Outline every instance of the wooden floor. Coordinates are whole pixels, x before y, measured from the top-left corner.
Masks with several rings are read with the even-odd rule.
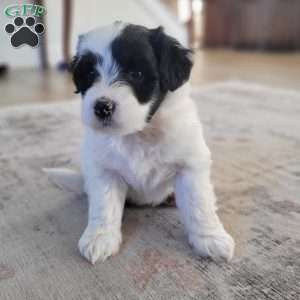
[[[192,84],[203,85],[211,82],[228,80],[232,79],[236,79],[264,84],[270,86],[275,86],[285,88],[300,90],[300,53],[290,53],[286,54],[278,53],[271,53],[249,52],[226,50],[209,50],[205,51],[200,51],[196,53],[195,64],[192,77]]]
[[[192,75],[192,84],[197,85],[203,85],[214,82],[235,79],[260,83],[271,86],[300,90],[300,53],[277,54],[269,54],[254,52],[240,52],[229,50],[201,50],[196,53],[195,58],[195,64]],[[69,74],[59,72],[55,70],[51,70],[47,72],[43,72],[32,69],[16,70],[12,69],[7,76],[0,78],[0,87],[1,95],[0,106],[15,105],[15,104],[35,102],[46,102],[69,99],[73,97],[74,88]]]

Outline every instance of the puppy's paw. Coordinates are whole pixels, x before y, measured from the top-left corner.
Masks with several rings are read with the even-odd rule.
[[[197,235],[193,234],[189,236],[189,242],[194,249],[197,254],[203,257],[209,257],[216,261],[224,260],[229,261],[232,259],[234,251],[234,241],[232,237],[223,229],[218,232],[212,234],[202,235]]]
[[[116,254],[119,250],[122,238],[120,230],[115,230],[111,231],[107,229],[100,228],[94,229],[87,227],[80,239],[78,245],[81,254],[89,261],[93,264],[98,260],[103,261],[109,257]]]

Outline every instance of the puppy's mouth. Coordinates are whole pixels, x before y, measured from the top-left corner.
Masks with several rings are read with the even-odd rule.
[[[102,120],[94,119],[91,125],[90,123],[89,126],[93,128],[94,130],[106,132],[110,132],[118,130],[119,127],[117,123],[114,119],[110,117],[111,118],[105,118]]]
[[[103,120],[97,122],[100,122],[104,128],[108,127],[112,127],[114,124],[112,117],[106,117],[108,118],[104,118]]]

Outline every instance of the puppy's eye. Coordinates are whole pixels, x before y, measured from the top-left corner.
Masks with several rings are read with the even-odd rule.
[[[89,72],[88,75],[91,76],[95,76],[96,74],[97,73],[93,70]]]
[[[89,72],[88,70],[87,76],[87,80],[91,82],[92,82],[99,76],[99,72],[98,74],[97,70],[90,70]]]
[[[130,71],[129,74],[130,78],[135,81],[139,81],[143,80],[143,73],[139,71]]]

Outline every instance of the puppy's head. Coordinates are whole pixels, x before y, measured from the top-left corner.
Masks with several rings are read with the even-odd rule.
[[[72,63],[71,69],[73,73],[73,79],[78,93],[82,94],[82,117],[84,124],[102,132],[108,134],[124,135],[143,130],[168,93],[176,90],[188,80],[192,66],[191,57],[191,51],[185,48],[174,39],[164,33],[161,27],[150,30],[144,27],[117,22],[110,26],[94,30],[80,37],[78,42],[77,53]]]

